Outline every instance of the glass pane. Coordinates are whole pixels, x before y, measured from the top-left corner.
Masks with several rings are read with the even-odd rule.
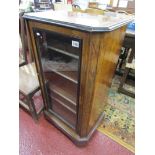
[[[41,66],[43,71],[43,75],[45,79],[47,82],[46,89],[47,87],[47,96],[49,101],[49,105],[50,109],[72,125],[74,126],[76,122],[76,116],[77,98],[79,79],[79,64],[81,49],[81,40],[76,38],[74,38],[60,34],[55,33],[47,31],[35,29],[34,31],[36,40],[37,47],[41,60]]]

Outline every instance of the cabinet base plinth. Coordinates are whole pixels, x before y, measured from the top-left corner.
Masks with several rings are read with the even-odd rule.
[[[76,131],[69,127],[63,122],[51,113],[49,111],[45,110],[44,113],[45,118],[51,123],[57,127],[59,129],[71,140],[72,140],[73,143],[78,146],[82,146],[86,145],[88,141],[89,141],[96,129],[99,125],[104,116],[104,113],[102,113],[102,114],[98,120],[94,127],[89,133],[86,137],[80,137],[76,132]]]

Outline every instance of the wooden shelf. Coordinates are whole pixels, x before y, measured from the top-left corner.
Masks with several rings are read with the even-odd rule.
[[[77,81],[78,76],[78,72],[76,71],[60,71],[52,70],[51,68],[51,71],[59,75],[72,82],[76,84],[78,84],[78,79]],[[46,71],[46,73],[47,73],[47,72]],[[49,71],[49,73],[50,73],[50,72]]]
[[[76,71],[60,71],[62,72],[57,72],[57,74],[58,74],[73,82],[77,84],[78,84],[78,72]]]
[[[51,33],[47,32],[49,33],[46,33],[46,41],[48,46],[51,46],[57,49],[64,50],[62,51],[67,51],[69,53],[73,54],[77,56],[79,56],[81,49],[81,43],[79,39],[66,36],[58,34]],[[72,46],[72,41],[77,41],[79,43],[79,47],[76,47]]]
[[[72,110],[76,111],[77,110],[77,106],[76,103],[70,100],[69,99],[58,92],[51,90],[50,94],[49,95],[50,97],[55,98],[59,100],[67,106],[71,108]]]
[[[50,108],[60,116],[63,117],[64,121],[65,120],[70,124],[74,126],[76,125],[76,121],[77,115],[74,113],[73,113],[57,101],[54,99],[52,99],[52,108]]]
[[[77,85],[74,84],[58,75],[53,72],[54,73],[47,73],[46,71],[45,76],[45,77],[49,82],[49,89],[54,92],[60,95],[70,102],[74,104],[75,105],[76,105],[77,93]]]
[[[63,85],[62,87],[61,85],[57,83],[58,84],[53,84],[53,82],[50,86],[50,88],[52,91],[62,95],[63,97],[67,98],[67,100],[71,101],[71,102],[76,104],[76,92],[72,91],[72,89],[68,88],[66,90],[66,86]]]
[[[54,97],[50,96],[52,100],[54,100],[60,104],[62,105],[60,106],[62,106],[72,113],[75,114],[76,114],[76,111],[74,110],[70,107],[58,99]]]
[[[65,118],[61,116],[57,113],[50,109],[49,110],[50,114],[51,113],[62,121],[67,125],[73,129],[75,130],[75,125],[70,124],[69,122],[64,119]]]
[[[59,49],[48,45],[47,48],[55,51],[66,55],[76,59],[79,59],[79,56],[76,55],[68,52],[64,50]]]

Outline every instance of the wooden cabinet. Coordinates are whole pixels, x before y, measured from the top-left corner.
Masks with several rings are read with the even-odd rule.
[[[66,22],[59,18],[55,20],[56,16],[61,14],[58,12],[54,12],[50,17],[44,17],[42,12],[38,18],[38,14],[25,14],[26,23],[28,26],[32,44],[34,56],[37,68],[40,84],[42,89],[42,93],[44,98],[45,108],[44,114],[47,120],[48,120],[67,135],[74,142],[78,145],[82,145],[87,142],[96,129],[104,116],[103,110],[105,105],[107,104],[107,95],[115,69],[119,55],[119,53],[124,36],[126,27],[124,24],[111,31],[107,32],[100,29],[92,29],[90,26],[80,26],[76,23]],[[73,14],[63,15],[69,18],[74,16],[74,21],[76,18],[74,12]],[[45,86],[45,80],[47,83]],[[100,30],[100,32],[96,31]]]

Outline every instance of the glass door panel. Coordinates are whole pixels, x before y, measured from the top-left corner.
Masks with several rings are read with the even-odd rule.
[[[47,95],[49,102],[49,108],[61,118],[63,119],[61,120],[67,121],[70,126],[74,128],[75,127],[77,114],[76,110],[78,102],[78,95],[80,67],[80,59],[82,44],[80,39],[70,37],[48,31],[43,30],[39,29],[34,29],[34,33],[36,41],[37,48],[40,57],[42,70],[45,81],[47,81]]]

